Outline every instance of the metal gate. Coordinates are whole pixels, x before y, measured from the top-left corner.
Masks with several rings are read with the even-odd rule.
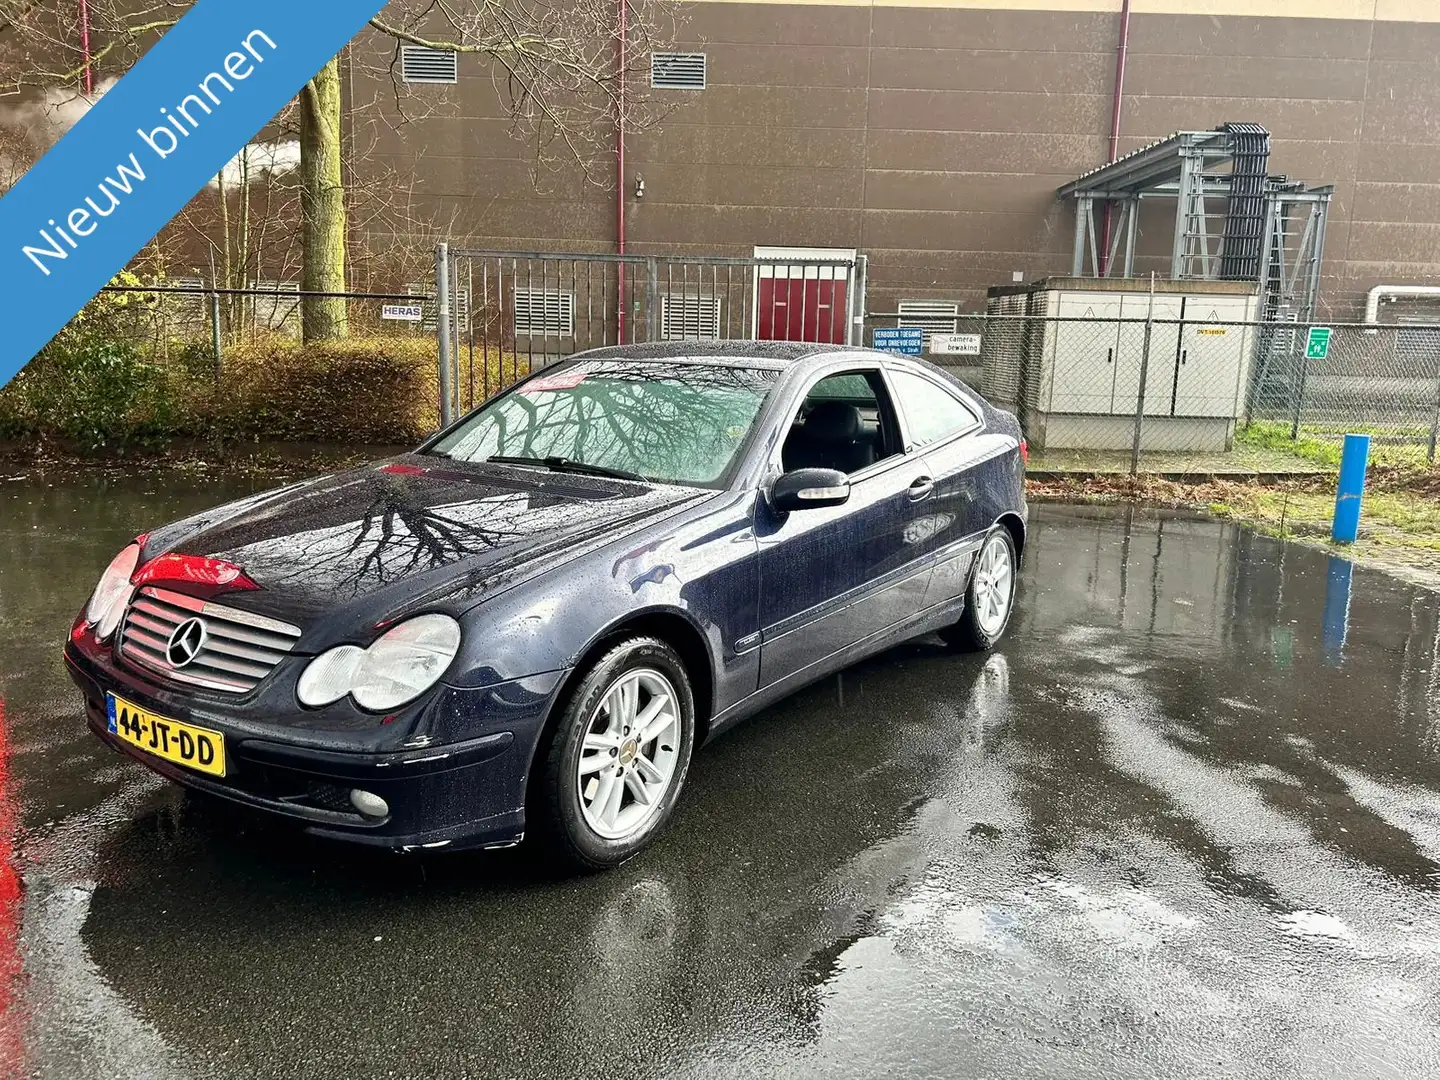
[[[442,418],[447,423],[457,410],[466,410],[533,370],[577,353],[610,345],[683,340],[792,340],[858,344],[864,307],[865,259],[819,259],[658,256],[459,249],[442,243],[436,253],[436,302],[425,314],[439,335]]]

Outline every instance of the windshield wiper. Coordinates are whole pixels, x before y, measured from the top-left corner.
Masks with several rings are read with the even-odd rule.
[[[648,482],[644,476],[630,471],[585,463],[558,456],[550,456],[541,458],[533,457],[505,455],[493,455],[485,460],[491,463],[538,466],[542,466],[553,471],[613,478],[643,482]]]

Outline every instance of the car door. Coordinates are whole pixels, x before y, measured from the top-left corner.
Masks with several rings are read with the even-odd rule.
[[[927,371],[893,363],[886,372],[911,451],[922,459],[935,487],[911,525],[914,549],[934,565],[923,606],[930,607],[952,600],[964,594],[972,559],[983,538],[998,516],[997,493],[1007,490],[1007,480],[1000,471],[1014,468],[1011,436],[986,431],[980,412],[954,388]]]
[[[851,485],[849,500],[841,505],[776,515],[763,500],[757,512],[761,600],[761,687],[767,686],[811,667],[914,613],[924,601],[929,570],[911,543],[909,527],[929,491],[927,465],[917,456],[904,454],[894,410],[878,364],[858,364],[812,381],[800,412],[830,398],[825,390],[842,376],[860,375],[871,405],[875,416],[865,418],[867,435],[875,440],[874,460],[847,471]],[[782,449],[772,467],[775,474],[785,468],[787,451]],[[805,459],[801,465],[824,465],[823,454]],[[802,434],[804,421],[793,411],[795,434]]]

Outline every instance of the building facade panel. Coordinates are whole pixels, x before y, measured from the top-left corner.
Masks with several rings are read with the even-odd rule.
[[[1040,91],[945,91],[878,89],[870,91],[869,128],[876,129],[947,132],[956,130],[1035,134],[1062,134],[1079,130],[1093,130],[1098,122],[1108,122],[1111,101],[1104,95],[1050,94]]]
[[[854,130],[837,128],[793,128],[762,138],[753,127],[729,124],[703,125],[683,124],[670,120],[658,128],[632,135],[627,141],[631,159],[643,173],[644,163],[662,162],[695,166],[761,163],[770,167],[808,168],[864,168],[865,146]]]
[[[1120,0],[935,0],[804,3],[703,1],[691,6],[678,48],[707,53],[706,90],[656,92],[667,112],[656,127],[629,135],[624,201],[630,250],[746,254],[757,244],[858,248],[871,258],[872,309],[909,294],[954,299],[973,311],[989,286],[1070,269],[1074,211],[1054,198],[1058,185],[1103,163],[1107,156]],[[1337,184],[1323,276],[1322,310],[1351,316],[1376,281],[1440,283],[1440,18],[1440,1],[1419,0],[1135,0],[1121,144],[1122,154],[1178,130],[1208,129],[1229,121],[1261,122],[1273,133],[1272,170],[1312,184]],[[435,93],[437,115],[393,132],[372,128],[388,166],[436,170],[418,189],[445,221],[453,217],[487,245],[519,241],[603,247],[615,234],[615,191],[581,184],[574,169],[533,193],[524,166],[535,151],[507,137],[502,98],[477,63],[462,65],[461,84]],[[1167,269],[1173,210],[1157,204],[1141,215],[1141,269]]]
[[[858,164],[852,168],[817,168],[738,164],[712,165],[699,169],[687,164],[648,162],[637,174],[646,184],[644,200],[647,204],[721,206],[739,209],[750,207],[789,207],[823,209],[854,209],[862,204],[865,172]]]
[[[870,51],[861,46],[768,44],[719,42],[692,39],[684,41],[676,48],[704,52],[707,57],[707,80],[709,85],[831,87],[865,89],[867,67],[870,62]],[[690,92],[680,90],[669,97],[683,105]]]
[[[1109,95],[1114,72],[1114,55],[1096,52],[1057,52],[985,51],[967,48],[913,47],[899,48],[877,47],[870,52],[870,87],[888,89],[1037,92],[1055,94]]]

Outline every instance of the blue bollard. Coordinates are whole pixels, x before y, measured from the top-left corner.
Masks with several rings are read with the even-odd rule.
[[[1344,440],[1332,532],[1332,539],[1338,543],[1354,543],[1357,539],[1370,442],[1369,435],[1347,434]]]

